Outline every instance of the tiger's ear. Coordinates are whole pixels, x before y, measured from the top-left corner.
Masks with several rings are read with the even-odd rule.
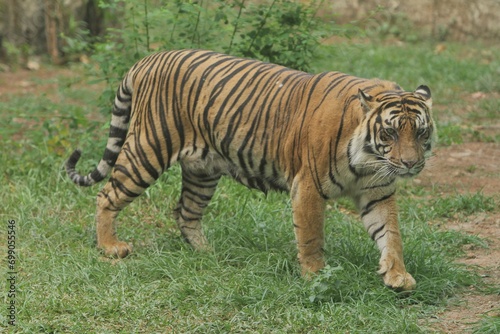
[[[367,94],[360,89],[358,89],[358,97],[360,101],[363,110],[366,114],[367,113],[374,108],[374,99],[371,95]]]
[[[414,94],[418,95],[424,99],[429,108],[432,106],[432,101],[430,88],[428,86],[424,85],[421,85],[417,87],[417,88],[414,92]]]

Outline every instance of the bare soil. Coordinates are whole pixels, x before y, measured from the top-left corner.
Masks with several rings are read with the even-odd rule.
[[[496,143],[473,142],[439,148],[435,151],[435,155],[430,161],[430,166],[413,182],[431,188],[440,196],[456,193],[475,193],[479,191],[488,196],[493,196],[498,204],[500,197],[500,144]],[[466,255],[457,261],[477,270],[486,283],[499,287],[500,283],[500,212],[496,210],[492,213],[485,213],[463,219],[463,217],[450,220],[441,228],[460,231],[483,238],[488,243],[488,248],[469,245],[464,249]],[[447,308],[430,321],[433,328],[442,333],[471,333],[474,325],[485,316],[500,316],[500,295],[485,295],[472,285],[466,292],[452,300]]]
[[[475,193],[480,191],[485,195],[495,197],[495,203],[500,203],[500,143],[469,142],[467,143],[438,148],[424,171],[412,182],[430,189],[439,196],[446,196],[458,193]],[[479,271],[485,282],[496,287],[500,287],[500,210],[496,209],[493,213],[480,214],[472,217],[452,219],[440,227],[446,229],[459,230],[469,234],[478,236],[485,239],[489,247],[466,246],[465,256],[458,261]],[[484,294],[472,285],[467,291],[451,300],[449,306],[429,321],[429,326],[440,333],[471,333],[475,324],[485,316],[500,316],[500,295]],[[75,76],[71,70],[58,68],[42,69],[35,72],[24,70],[0,73],[0,100],[6,100],[10,95],[46,94],[51,98],[57,98],[58,83],[54,78]],[[494,124],[489,124],[483,131],[500,131],[500,120],[495,120]],[[26,124],[28,131],[31,124]],[[478,98],[472,95],[472,99]]]

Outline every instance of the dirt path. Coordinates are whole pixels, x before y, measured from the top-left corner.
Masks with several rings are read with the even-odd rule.
[[[492,143],[468,143],[439,148],[428,169],[421,174],[414,182],[424,186],[432,188],[439,194],[444,195],[456,193],[474,193],[481,191],[485,195],[495,197],[496,203],[500,203],[500,144]],[[470,217],[466,220],[453,219],[443,226],[444,229],[459,230],[485,239],[489,245],[487,249],[469,245],[465,250],[466,254],[459,262],[478,269],[485,282],[500,287],[500,212],[496,212],[482,214]],[[485,295],[477,291],[475,287],[470,287],[465,293],[450,301],[450,306],[431,321],[432,327],[442,333],[471,333],[474,324],[481,320],[483,316],[500,316],[500,295]]]

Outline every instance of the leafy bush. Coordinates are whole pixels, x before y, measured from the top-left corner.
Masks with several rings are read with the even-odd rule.
[[[255,58],[279,64],[300,70],[309,71],[311,62],[314,57],[314,52],[321,34],[321,23],[315,17],[315,11],[313,6],[308,6],[288,0],[275,0],[268,6],[262,4],[256,5],[250,5],[245,16],[239,16],[234,25],[234,32],[241,27],[239,38],[235,38],[234,33],[230,44],[224,51],[241,56]]]
[[[245,0],[234,0],[190,1],[178,0],[165,2],[161,1],[135,0],[128,1],[116,0],[109,0],[99,2],[114,26],[107,29],[107,34],[98,41],[87,40],[88,46],[83,43],[87,34],[83,31],[66,38],[66,52],[75,52],[79,53],[91,50],[92,58],[99,67],[90,67],[94,76],[108,82],[108,90],[104,93],[103,98],[107,105],[114,94],[117,83],[132,64],[139,59],[156,50],[191,48],[209,49],[238,56],[249,57],[279,64],[300,70],[309,71],[320,39],[327,26],[315,16],[323,1],[313,1],[308,5],[290,0],[277,0],[255,3]]]

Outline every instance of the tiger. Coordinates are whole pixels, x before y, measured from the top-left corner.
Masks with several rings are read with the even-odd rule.
[[[64,166],[69,178],[79,186],[91,186],[109,177],[103,188],[97,193],[96,225],[97,245],[106,256],[122,258],[131,253],[133,246],[117,238],[115,223],[118,214],[175,163],[179,163],[182,177],[181,194],[173,214],[182,236],[195,250],[211,250],[210,245],[203,232],[201,222],[203,213],[210,201],[222,176],[229,176],[249,188],[264,191],[282,191],[290,194],[294,232],[301,274],[306,278],[312,277],[325,266],[324,245],[324,215],[327,200],[343,197],[351,198],[359,211],[364,227],[380,251],[379,271],[385,285],[396,290],[413,290],[416,286],[416,280],[406,271],[396,201],[397,179],[416,176],[424,167],[437,140],[437,136],[431,110],[432,104],[431,92],[428,86],[420,85],[413,91],[406,91],[394,82],[377,79],[366,79],[339,72],[308,73],[261,61],[236,57],[206,50],[176,50],[153,53],[134,64],[121,81],[114,100],[107,143],[101,159],[93,171],[84,176],[75,169],[83,151],[75,149]]]

